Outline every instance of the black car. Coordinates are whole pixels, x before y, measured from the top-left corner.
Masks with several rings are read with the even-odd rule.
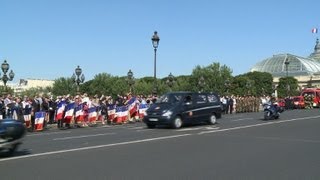
[[[186,124],[198,124],[202,122],[205,122],[209,124],[214,124],[217,122],[217,118],[221,118],[221,107],[220,100],[219,96],[215,93],[205,93],[183,92],[171,92],[163,95],[153,104],[150,107],[146,112],[146,115],[143,120],[148,128],[154,128],[158,125],[168,125],[174,128],[179,128]]]

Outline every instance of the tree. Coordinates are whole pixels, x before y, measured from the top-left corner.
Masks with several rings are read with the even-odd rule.
[[[260,72],[254,71],[256,72],[250,72],[245,74],[249,79],[253,81],[252,87],[252,94],[258,96],[267,95],[271,95],[273,91],[272,89],[272,85],[273,79],[272,74],[265,72]]]
[[[0,90],[1,94],[0,96],[4,94],[13,94],[14,92],[14,91],[11,87],[7,86],[6,88],[8,89],[6,89],[5,90],[5,86],[0,86]]]
[[[63,95],[70,94],[75,95],[76,93],[76,88],[74,83],[71,78],[66,78],[62,77],[55,80],[52,88],[52,93],[55,95]]]
[[[202,90],[209,92],[213,92],[211,91],[217,92],[220,94],[225,94],[226,90],[225,84],[225,80],[233,78],[232,77],[232,70],[228,67],[225,65],[220,66],[220,63],[215,62],[205,67],[203,67],[199,66],[199,65],[194,68],[190,80],[193,85],[192,91],[199,91],[199,85],[198,83],[201,76],[204,78],[205,82],[204,89]]]
[[[289,77],[291,76],[287,77],[283,77],[279,79],[279,84],[277,89],[278,91],[278,96],[283,98],[289,96],[294,96],[299,95],[298,84],[298,80],[293,77]]]
[[[51,88],[49,87],[44,87],[46,88],[40,87],[34,87],[36,88],[31,88],[26,90],[21,93],[21,96],[35,97],[37,95],[42,94],[44,96],[49,96],[53,95],[51,93]]]

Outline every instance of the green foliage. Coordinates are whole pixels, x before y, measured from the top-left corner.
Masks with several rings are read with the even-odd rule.
[[[52,88],[52,93],[57,96],[58,95],[64,95],[68,94],[75,95],[76,93],[76,86],[73,82],[71,78],[66,78],[62,77],[55,80]]]
[[[271,95],[273,91],[272,88],[273,77],[270,73],[262,72],[251,72],[244,74],[234,77],[231,87],[231,92],[234,94],[243,96],[246,95],[262,96],[263,95]]]
[[[210,92],[216,92],[222,95],[229,95],[231,94],[244,96],[245,95],[255,95],[260,96],[264,94],[271,95],[273,91],[272,88],[272,83],[273,79],[271,74],[262,72],[251,72],[233,77],[232,75],[232,71],[227,65],[221,65],[217,62],[214,62],[207,66],[196,66],[193,70],[191,75],[185,75],[174,77],[174,81],[171,88],[172,91],[199,91],[200,89],[199,81],[200,77],[204,77],[203,91]],[[119,94],[124,95],[128,93],[130,89],[130,87],[126,76],[121,77],[115,76],[105,73],[99,73],[91,80],[80,85],[80,92],[85,92],[92,96],[96,94],[100,96],[103,95],[110,95],[114,97]],[[74,95],[76,92],[76,85],[73,83],[71,78],[60,78],[55,81],[52,90],[53,94],[57,95],[70,94]],[[134,79],[135,82],[132,86],[132,90],[133,94],[140,94],[147,95],[152,93],[154,85],[154,77],[144,77],[139,79]],[[168,77],[156,80],[158,95],[171,91],[167,83]]]
[[[279,79],[279,84],[277,88],[278,92],[278,96],[284,98],[282,97],[293,96],[299,95],[298,84],[298,80],[293,77],[284,77]]]
[[[203,89],[204,91],[211,92],[217,92],[221,94],[223,94],[226,92],[225,81],[232,78],[232,70],[228,67],[225,65],[221,66],[220,63],[215,62],[215,63],[209,65],[204,67],[199,66],[199,65],[194,68],[190,79],[190,82],[192,85],[191,91],[199,91],[200,89],[199,84],[199,80],[201,76],[204,78],[205,82]]]
[[[51,92],[51,88],[49,87],[44,88],[42,87],[38,87],[36,88],[31,88],[22,92],[21,95],[21,96],[36,97],[34,96],[38,95],[42,94],[41,95],[50,97],[52,95]]]
[[[8,86],[7,85],[7,89],[5,89],[5,86],[0,86],[0,92],[1,92],[0,96],[6,94],[13,94],[14,92],[14,90]]]

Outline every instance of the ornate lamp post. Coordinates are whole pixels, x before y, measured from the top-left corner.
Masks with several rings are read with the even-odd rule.
[[[287,97],[289,95],[290,87],[289,83],[288,82],[288,67],[290,63],[288,59],[288,58],[285,59],[286,73],[286,77],[287,91]]]
[[[5,59],[1,66],[2,72],[4,73],[2,77],[1,78],[2,82],[3,80],[4,86],[4,94],[8,93],[7,92],[7,85],[6,85],[8,81],[12,81],[15,75],[13,71],[11,70],[8,77],[7,73],[9,69],[10,67],[10,66]]]
[[[169,74],[166,82],[170,89],[170,91],[172,91],[172,87],[174,82],[174,77],[170,71],[170,74]]]
[[[285,61],[286,73],[286,77],[288,77],[288,67],[290,63],[287,57]]]
[[[129,79],[127,79],[130,89],[129,88],[130,92],[129,90],[130,94],[132,91],[132,85],[136,82],[134,81],[133,72],[130,70],[132,69],[130,69],[127,74],[127,78]]]
[[[203,76],[201,76],[198,81],[199,89],[200,87],[200,92],[203,92],[203,89],[205,85],[205,80]]]
[[[80,94],[79,90],[80,92],[79,86],[80,88],[80,83],[83,83],[85,81],[85,77],[83,73],[82,74],[82,70],[79,66],[79,64],[75,70],[75,73],[73,73],[72,78],[73,82],[76,83],[77,87],[77,94]]]
[[[160,39],[157,33],[157,31],[155,31],[154,34],[151,39],[152,41],[153,46],[154,50],[154,81],[153,94],[157,94],[157,90],[156,75],[156,54]]]

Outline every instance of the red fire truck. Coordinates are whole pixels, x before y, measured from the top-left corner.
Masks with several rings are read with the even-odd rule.
[[[302,96],[306,99],[306,98],[310,98],[310,96],[313,100],[312,105],[314,107],[320,107],[320,88],[306,88],[302,90],[301,95]]]

